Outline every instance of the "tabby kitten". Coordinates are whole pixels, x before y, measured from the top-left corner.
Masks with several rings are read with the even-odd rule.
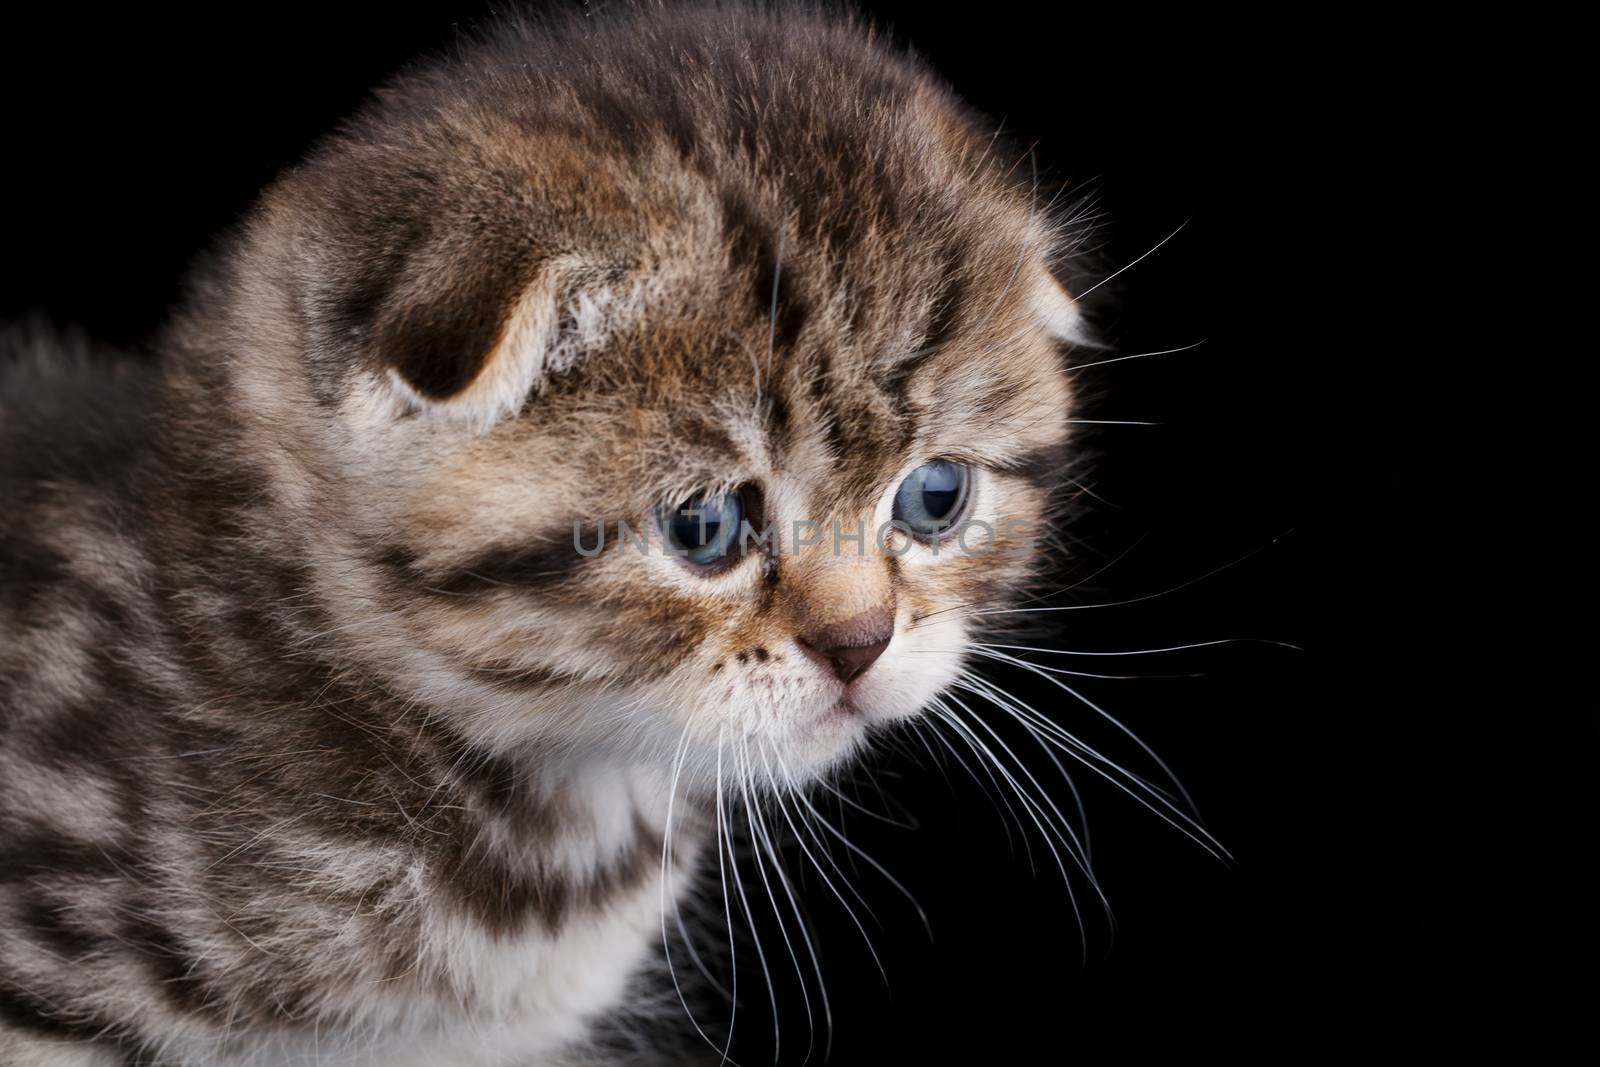
[[[507,20],[478,42],[400,77],[267,191],[236,234],[200,268],[149,369],[85,354],[7,352],[0,403],[0,1060],[7,1064],[536,1064],[579,1058],[591,1028],[616,1010],[715,833],[717,793],[810,783],[953,682],[983,607],[1023,589],[1069,437],[1063,347],[1080,339],[1076,305],[1059,282],[1069,244],[986,126],[921,65],[854,21],[813,9],[712,6],[611,9],[591,19]]]

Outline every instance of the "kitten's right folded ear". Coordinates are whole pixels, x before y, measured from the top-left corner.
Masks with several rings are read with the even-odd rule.
[[[1093,342],[1079,304],[1062,283],[1047,270],[1041,269],[1034,283],[1034,305],[1047,332],[1059,341],[1069,345],[1092,346]]]

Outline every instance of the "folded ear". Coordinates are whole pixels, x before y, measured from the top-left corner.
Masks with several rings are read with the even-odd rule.
[[[571,366],[582,348],[595,341],[603,326],[598,313],[607,302],[586,291],[596,275],[571,256],[543,259],[532,267],[476,255],[411,265],[386,296],[371,328],[371,351],[397,391],[413,408],[483,430],[521,410],[526,398],[548,378]]]
[[[1078,345],[1090,345],[1094,343],[1078,304],[1049,270],[1039,269],[1034,288],[1034,304],[1047,332],[1062,342]]]
[[[550,375],[571,366],[581,341],[569,305],[576,303],[574,264],[547,260],[532,272],[498,272],[491,267],[473,277],[470,271],[452,279],[436,273],[436,286],[412,301],[392,302],[375,330],[374,340],[394,386],[415,408],[483,429],[520,410],[527,398]]]

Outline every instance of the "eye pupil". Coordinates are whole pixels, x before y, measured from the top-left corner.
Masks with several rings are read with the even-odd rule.
[[[715,542],[720,523],[714,518],[707,518],[696,513],[701,510],[691,505],[687,505],[676,513],[673,520],[672,532],[675,540],[680,546],[691,549],[699,548]]]
[[[736,540],[743,515],[742,503],[738,494],[724,494],[712,497],[697,495],[664,515],[663,526],[670,548],[692,564],[704,566],[716,563],[725,557]]]
[[[964,508],[968,494],[969,474],[967,466],[939,459],[923,465],[908,475],[897,491],[894,506],[894,517],[905,524],[913,534],[924,539],[935,539],[954,526]]]
[[[927,464],[921,487],[922,501],[928,514],[935,518],[945,518],[951,513],[959,501],[963,481],[957,468],[947,463]]]

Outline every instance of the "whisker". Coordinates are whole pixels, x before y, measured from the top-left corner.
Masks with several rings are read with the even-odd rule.
[[[726,728],[725,724],[719,730],[716,766],[715,791],[716,813],[716,842],[717,856],[729,942],[732,994],[727,1040],[722,1049],[721,1064],[729,1064],[738,1007],[738,979],[737,954],[728,891],[727,873],[723,855],[724,820],[722,767],[723,763],[723,745]]]
[[[1015,605],[1034,603],[1064,594],[1091,582],[1117,565],[1139,548],[1150,535],[1146,533],[1141,535],[1114,557],[1087,575],[1058,590],[1034,595],[1019,602]],[[978,612],[970,612],[970,605],[957,605],[924,615],[919,621],[923,622],[953,611],[966,610],[975,616]]]
[[[1048,793],[1028,769],[1025,763],[981,717],[974,715],[973,720],[977,726],[989,734],[1033,786],[1038,796],[1056,817],[1059,822],[1059,829],[1064,831],[1071,841],[1062,840],[1063,845],[1099,894],[1099,886],[1083,856],[1080,842],[1070,823],[1050,798]],[[951,700],[958,706],[972,714],[970,709],[958,698],[952,696]],[[1008,775],[1008,779],[1018,786],[1021,796],[1020,785]]]
[[[1122,722],[1067,684],[1047,673],[1039,666],[1017,657],[1004,656],[1001,652],[991,654],[1005,661],[1029,670],[1055,685],[1095,712],[1129,738],[1157,764],[1176,788],[1193,813],[1199,809],[1174,772],[1155,752],[1153,748]]]
[[[733,875],[736,892],[749,927],[758,959],[761,965],[770,1000],[773,1020],[775,1049],[773,1058],[777,1059],[777,1044],[780,1037],[777,998],[765,952],[759,935],[759,931],[745,891],[734,849],[733,836],[730,829],[726,842],[728,865]],[[743,757],[746,741],[741,736],[737,755]],[[737,790],[739,794],[747,796],[749,789],[743,787]],[[741,761],[741,777],[743,777],[743,766]],[[731,1025],[730,1021],[730,1043],[731,1039]]]
[[[867,901],[855,887],[852,880],[842,869],[834,858],[831,847],[818,836],[804,817],[805,811],[802,811],[801,826],[813,842],[817,845],[817,849],[828,861],[830,865],[855,898],[866,910],[869,916],[882,929],[882,924]],[[826,821],[805,796],[803,791],[791,785],[788,790],[790,796],[794,798],[822,824],[837,836],[841,836]],[[788,772],[780,756],[773,753],[787,777]],[[847,846],[855,847],[846,841]],[[893,878],[885,873],[893,882]],[[872,863],[870,857],[865,857]]]
[[[817,822],[849,849],[855,855],[864,860],[910,901],[927,931],[929,937],[932,938],[932,928],[925,911],[912,893],[880,864],[852,842],[839,830],[832,825],[810,802],[803,793],[798,791],[794,793],[815,817]]]
[[[806,1012],[810,1038],[805,1059],[808,1063],[815,1046],[815,1023],[807,983],[787,927],[783,922],[762,855],[762,843],[765,836],[767,854],[772,855],[770,838],[751,800],[752,789],[743,791],[747,820],[752,833],[756,866],[797,976]],[[780,1037],[776,1018],[777,1006],[774,994],[774,1061],[778,1059]],[[749,769],[747,748],[741,748],[741,755],[747,774]],[[798,909],[795,916],[799,922]],[[781,867],[778,873],[782,876]]]
[[[1022,841],[1030,872],[1038,873],[1028,836],[1023,830],[1023,824],[989,766],[980,759],[979,764],[999,792],[994,794],[983,784],[982,780],[944,735],[936,730],[931,734],[943,743],[947,750],[979,785],[990,799],[999,814],[1002,803],[1017,827]],[[947,714],[954,714],[941,698],[936,697],[928,706],[933,710]],[[1015,840],[1011,837],[1010,826],[1002,815],[1000,822],[1007,835],[1008,847],[1015,853]]]
[[[1039,831],[1056,862],[1069,898],[1080,933],[1080,941],[1084,948],[1085,960],[1087,952],[1087,933],[1066,866],[1056,845],[1056,839],[1047,823],[1034,809],[1029,796],[991,749],[952,712],[947,710],[942,716],[977,753],[983,754],[1008,781]]]
[[[1052,721],[1013,696],[1006,694],[1008,702],[995,704],[1000,709],[1016,716],[1026,711],[1032,721],[1045,731],[1045,736],[1060,749],[1110,782],[1217,858],[1232,860],[1231,855],[1199,823],[1183,812],[1168,798],[1138,777],[1085,744]],[[1102,764],[1117,771],[1146,788],[1146,793],[1142,794],[1103,768]],[[1151,798],[1160,803],[1159,808]]]
[[[1056,606],[1039,608],[1003,609],[988,609],[971,612],[973,617],[1022,614],[1036,614],[1050,612],[1098,609],[1126,606],[1170,595],[1210,578],[1250,559],[1293,531],[1289,529],[1272,538],[1266,543],[1235,559],[1162,591],[1117,601],[1092,604]]]
[[[681,736],[670,782],[665,827],[663,838],[661,867],[660,916],[662,944],[671,981],[686,1016],[698,1035],[713,1049],[717,1048],[715,1041],[704,1031],[687,1002],[672,959],[666,923],[667,905],[671,876],[671,864],[673,820],[678,783],[687,749],[691,722],[686,722]]]
[[[1059,655],[1107,657],[1117,657],[1155,654],[1182,651],[1240,643],[1259,643],[1301,651],[1300,647],[1285,642],[1259,638],[1227,638],[1149,649],[1099,651],[1070,650],[1028,646],[1005,645],[988,643],[974,643],[974,647],[1036,652]]]
[[[1033,664],[1037,669],[1067,676],[1103,680],[1147,680],[1202,677],[1203,675],[1193,673],[1181,674],[1110,674],[1072,670],[1040,664]],[[1007,658],[991,650],[1002,646],[987,646],[975,644],[969,648],[972,653],[981,657],[1009,663]],[[907,650],[908,654],[923,655],[950,655],[952,650],[931,648]]]
[[[1192,350],[1205,343],[1205,339],[1187,345],[1169,349],[1132,354],[1094,361],[1089,363],[1073,365],[1067,368],[1070,373],[1096,367],[1125,361],[1179,353]]]
[[[780,813],[795,834],[802,851],[812,863],[825,884],[844,908],[848,916],[861,934],[866,945],[886,984],[888,980],[887,973],[864,926],[807,845],[798,827],[780,802],[779,807]],[[774,792],[781,796],[782,790],[772,773],[771,766],[767,759],[767,753],[763,749],[762,756],[768,779]],[[773,751],[774,758],[780,758]]]
[[[821,787],[838,798],[842,804],[847,805],[869,817],[900,829],[913,830],[917,828],[914,823],[901,822],[882,813],[873,811],[854,799],[848,796],[823,777],[818,783]]]
[[[1087,295],[1131,268],[1152,254],[1169,241],[1185,228],[1191,220],[1187,219],[1147,251],[1114,272],[1077,295],[1076,299],[1081,301]]]
[[[826,1033],[824,1049],[824,1060],[831,1055],[833,1032],[831,1005],[827,994],[825,978],[808,925],[805,920],[798,897],[777,853],[770,829],[762,820],[763,832],[766,849],[795,916],[796,924],[801,933],[817,979],[819,995],[824,1012]],[[781,813],[783,813],[783,797],[775,789],[771,797]],[[763,764],[766,765],[766,747],[764,742],[759,746]],[[767,773],[770,781],[771,775],[769,768]]]
[[[1078,829],[1081,836],[1082,851],[1086,866],[1091,866],[1090,832],[1084,799],[1075,781],[1048,744],[1039,734],[1036,728],[1024,721],[1022,724],[1030,737],[1057,770],[1072,796],[1078,815]],[[961,680],[969,686],[979,683],[988,684],[971,671],[961,671]],[[985,700],[993,700],[985,693],[981,693]]]

